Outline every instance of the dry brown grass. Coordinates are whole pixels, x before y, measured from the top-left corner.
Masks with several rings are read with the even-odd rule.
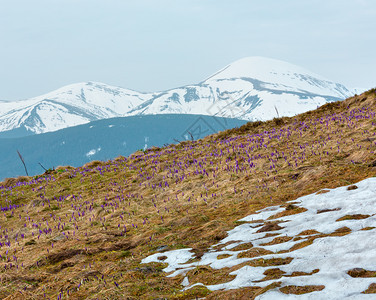
[[[222,255],[218,255],[217,258],[217,259],[221,260],[219,259],[223,259],[233,256],[229,254],[220,254]]]
[[[347,187],[347,190],[354,190],[359,188],[355,185],[351,185]]]
[[[31,177],[25,176],[19,176],[21,177],[13,178],[7,178],[2,182],[0,182],[0,186],[2,186],[7,187],[5,188],[11,187],[17,184],[18,183],[25,182],[29,182],[31,179]]]
[[[358,214],[354,214],[356,215],[346,215],[336,220],[338,223],[338,221],[353,220],[358,220],[365,219],[370,217],[370,215]]]
[[[376,283],[373,283],[369,285],[368,289],[361,293],[368,294],[372,294],[376,293]]]
[[[366,270],[362,268],[355,268],[350,270],[346,273],[348,274],[352,277],[356,278],[358,277],[365,278],[376,277],[376,271],[372,271]]]
[[[256,298],[258,296],[268,291],[269,290],[277,288],[280,286],[280,282],[275,282],[263,288],[259,287],[255,287],[243,288],[235,290],[223,291],[217,291],[210,294],[205,298],[208,300],[252,300]]]
[[[327,209],[319,210],[318,209],[317,214],[328,212],[335,211],[339,211],[340,209],[341,208],[337,208],[333,209]]]
[[[360,229],[362,230],[371,230],[376,228],[376,227],[366,227],[364,228]]]
[[[348,234],[351,233],[351,229],[347,227],[342,227],[337,229],[332,233],[325,236],[343,236]]]
[[[318,238],[318,236],[316,237],[309,237],[308,239],[302,242],[298,243],[291,247],[288,251],[290,252],[300,249],[304,248],[312,244],[316,238]]]
[[[276,266],[289,264],[294,259],[290,257],[286,257],[288,258],[273,258],[267,259],[261,258],[252,260],[246,263],[248,266],[257,267],[263,267]]]
[[[317,192],[316,191],[316,195],[323,194],[330,192],[330,190],[322,189],[324,190],[321,190]]]
[[[289,286],[285,286],[281,288],[280,289],[281,292],[285,294],[293,294],[300,295],[322,290],[326,287],[323,285],[314,285],[300,286],[296,286],[293,285]]]
[[[12,269],[4,270],[5,261],[0,261],[0,278],[4,278],[0,291],[1,298],[15,297],[20,290],[24,298],[41,297],[57,298],[61,290],[71,289],[71,298],[153,299],[159,297],[163,298],[192,299],[205,296],[226,298],[242,294],[237,291],[211,293],[203,287],[181,292],[181,281],[168,278],[161,271],[163,264],[145,269],[140,263],[141,259],[158,251],[159,247],[166,246],[169,250],[189,247],[203,251],[221,240],[236,225],[235,221],[260,209],[273,205],[286,205],[285,215],[299,212],[299,208],[288,206],[286,202],[308,194],[355,183],[366,178],[376,175],[376,147],[372,139],[374,131],[373,118],[359,118],[350,122],[344,121],[354,109],[374,110],[376,96],[372,93],[351,98],[343,102],[327,104],[314,111],[288,118],[266,122],[256,122],[194,142],[188,142],[150,151],[135,153],[125,161],[121,157],[111,162],[94,162],[85,167],[96,167],[86,173],[83,168],[55,171],[51,174],[56,180],[18,186],[0,196],[0,204],[4,206],[8,202],[25,205],[13,214],[9,210],[0,215],[0,228],[14,228],[12,234],[13,242],[15,233],[26,234],[27,239],[12,244],[10,251],[17,253],[18,258],[25,266],[22,270]],[[241,145],[257,145],[249,141],[249,135],[274,131],[278,132],[290,130],[291,135],[278,138],[265,136],[266,148],[254,148],[249,153],[260,158],[254,160],[256,166],[247,169],[247,157]],[[29,216],[35,224],[48,222],[53,234],[42,234],[38,240],[38,229],[28,225],[24,228],[24,218],[19,218],[18,213]],[[284,224],[269,221],[258,229],[270,236]],[[273,266],[287,261],[254,261],[250,265]],[[209,175],[193,174],[198,167],[194,160],[202,162]],[[321,238],[351,233],[347,227],[328,235],[316,234]],[[256,248],[245,248],[244,257],[258,257]],[[85,216],[78,216],[78,207],[92,207]],[[7,179],[7,187],[13,186],[26,178]],[[244,289],[251,296],[266,290],[260,288]],[[4,280],[21,277],[38,279],[36,281]],[[65,225],[64,230],[55,230],[60,218]],[[126,236],[121,236],[122,228],[117,228],[119,223],[127,228]],[[325,119],[332,114],[337,114],[342,120]],[[235,172],[236,162],[246,170]],[[306,246],[312,241],[311,236],[308,241],[303,241],[299,247]],[[65,201],[57,202],[54,197],[65,197]],[[168,169],[177,169],[178,173],[170,174]],[[222,150],[226,155],[212,156]],[[184,172],[185,180],[177,180]],[[106,282],[94,274],[102,274]],[[168,181],[169,186],[158,186]],[[0,249],[0,254],[4,256],[4,249]],[[60,233],[68,234],[68,239]],[[71,218],[73,212],[76,220]],[[182,162],[181,166],[174,162]]]
[[[320,234],[320,232],[310,229],[312,230],[305,230],[299,233],[298,236],[307,235],[311,235]]]
[[[208,295],[205,299],[208,300],[246,300],[253,299],[257,296],[253,296],[262,288],[258,287],[251,287],[247,288],[243,288],[235,290],[223,291],[216,291]]]
[[[270,268],[272,269],[267,269],[263,274],[266,276],[261,280],[259,281],[265,281],[279,279],[283,277],[286,273],[278,268]]]
[[[270,268],[272,269],[267,269],[264,273],[265,277],[261,280],[255,282],[259,282],[273,280],[279,279],[283,277],[291,277],[308,276],[312,275],[320,271],[318,270],[320,269],[316,269],[311,272],[298,272],[296,271],[288,275],[283,271],[278,268]]]
[[[260,228],[257,232],[258,233],[266,232],[275,231],[282,229],[284,227],[279,226],[277,222],[266,222],[268,223],[264,223],[266,224]]]
[[[311,272],[307,272],[295,271],[293,272],[289,275],[284,275],[287,277],[294,277],[305,276],[309,276],[319,272],[319,269],[315,269]]]
[[[260,247],[255,247],[248,250],[242,252],[237,255],[238,258],[251,258],[265,255],[269,254],[272,254],[273,252]]]
[[[294,241],[300,240],[305,238],[300,236],[303,235],[308,235],[307,239],[301,242],[296,244],[289,249],[288,252],[289,252],[304,248],[310,245],[314,242],[315,239],[323,238],[333,236],[343,236],[348,234],[351,233],[351,229],[347,227],[342,227],[337,229],[333,232],[329,234],[326,234],[320,233],[314,230],[310,230],[304,231],[294,238]],[[283,251],[282,253],[286,252],[287,251]]]
[[[229,275],[229,268],[215,269],[212,268],[208,266],[198,266],[192,270],[188,271],[187,275],[188,279],[191,284],[197,283],[201,283],[207,285],[212,285],[216,284],[225,283],[233,280],[237,276],[233,275]]]
[[[285,236],[280,236],[275,238],[271,241],[267,243],[260,244],[260,246],[265,246],[278,244],[287,242],[293,239],[293,237]]]
[[[240,251],[249,249],[253,247],[253,244],[249,242],[250,243],[243,243],[237,246],[232,248],[231,250],[234,251]]]
[[[217,251],[223,250],[226,246],[234,244],[241,242],[243,241],[230,241],[222,244],[219,244],[214,246],[213,249]],[[250,247],[246,248],[245,249],[247,249],[253,247],[253,245],[251,242],[250,245],[251,243]],[[234,249],[233,247],[232,251]],[[243,250],[244,250],[244,249],[240,249]],[[241,246],[240,244],[239,246]]]
[[[290,205],[286,207],[286,210],[276,214],[268,218],[269,219],[275,219],[283,217],[292,215],[301,213],[307,211],[307,209],[302,207],[295,207],[292,205]]]

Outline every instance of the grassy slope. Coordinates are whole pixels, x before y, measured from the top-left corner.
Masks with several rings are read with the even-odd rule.
[[[281,118],[266,122],[249,123],[240,128],[220,133],[195,142],[186,142],[160,149],[156,148],[136,153],[130,157],[107,162],[93,162],[76,169],[62,169],[33,181],[29,178],[7,179],[0,190],[0,203],[3,208],[0,217],[0,280],[0,298],[13,299],[22,298],[39,299],[44,296],[53,299],[59,297],[75,299],[111,299],[151,299],[155,298],[190,299],[201,296],[229,298],[245,294],[253,297],[266,289],[254,288],[212,294],[203,287],[181,292],[181,278],[167,278],[161,270],[164,264],[140,265],[141,259],[164,248],[173,249],[192,247],[198,258],[210,246],[226,236],[226,231],[234,227],[237,220],[266,206],[282,204],[289,200],[327,188],[332,188],[356,182],[376,174],[376,112],[375,107],[376,95],[374,90],[344,101],[325,105],[316,110],[290,118]],[[231,280],[231,276],[222,272],[198,272],[191,273],[192,282],[202,280],[211,283]],[[8,205],[22,205],[15,208]]]

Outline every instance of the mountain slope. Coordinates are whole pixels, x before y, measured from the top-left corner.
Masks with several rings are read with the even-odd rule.
[[[195,140],[217,132],[243,125],[245,121],[215,117],[196,115],[151,115],[149,116],[139,116],[105,119],[48,133],[18,138],[3,138],[0,132],[0,180],[7,177],[14,177],[25,173],[23,166],[17,155],[17,149],[21,152],[27,165],[28,171],[31,176],[38,174],[43,170],[38,163],[42,164],[47,169],[61,165],[80,166],[92,160],[107,160],[120,155],[127,156],[138,150],[151,148],[152,146],[161,147],[166,144],[170,144],[191,139],[190,133]]]
[[[227,66],[223,69],[208,78],[205,82],[209,82],[233,79],[241,79],[252,78],[264,83],[264,89],[294,92],[309,93],[330,96],[340,98],[347,98],[349,91],[342,85],[336,84],[325,78],[317,74],[313,73],[298,66],[282,61],[260,57],[249,57],[237,61]]]
[[[124,116],[126,112],[148,99],[149,95],[121,88],[114,87],[99,83],[89,82],[69,85],[50,93],[37,97],[31,99],[13,102],[7,102],[1,103],[0,114],[0,131],[6,131],[18,128],[23,128],[34,133],[42,133],[61,129],[86,123],[96,120]]]
[[[92,82],[70,85],[50,93],[27,100],[12,102],[2,102],[0,106],[0,131],[6,131],[22,128],[19,132],[38,133],[48,132],[97,120],[113,117],[156,114],[196,114],[236,118],[246,120],[268,120],[278,116],[292,116],[305,111],[313,109],[328,102],[345,99],[353,94],[342,85],[327,80],[302,68],[282,61],[258,57],[251,57],[234,62],[199,84],[190,85],[157,93],[142,93]]]
[[[269,299],[282,298],[306,299],[347,297],[372,299],[375,288],[374,240],[369,237],[375,234],[375,180],[370,177],[376,176],[376,92],[372,91],[340,102],[330,103],[315,110],[289,118],[279,118],[266,122],[251,122],[239,128],[218,133],[197,141],[187,141],[158,149],[153,149],[105,162],[94,161],[78,168],[61,168],[34,178],[28,177],[9,179],[0,184],[0,228],[0,298],[117,299],[200,299]],[[177,262],[184,263],[173,274]]]
[[[131,110],[129,114],[154,114],[167,112],[174,113],[196,113],[222,116],[250,120],[268,120],[278,116],[290,116],[313,109],[328,102],[340,100],[350,96],[351,92],[342,85],[331,82],[300,67],[276,60],[259,57],[251,57],[234,62],[198,85],[192,85],[168,91],[159,95]]]

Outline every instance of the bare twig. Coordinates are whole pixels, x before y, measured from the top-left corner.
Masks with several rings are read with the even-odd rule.
[[[275,110],[276,110],[277,116],[279,119],[279,116],[280,118],[279,113],[276,106],[274,105]]]
[[[28,175],[29,177],[26,165],[22,156],[18,150],[17,151],[18,155],[22,162],[24,166],[26,173],[27,177]]]
[[[39,165],[46,171],[48,170],[39,162]]]
[[[191,139],[191,141],[194,141],[194,138],[191,132],[189,130],[188,133],[190,135]]]

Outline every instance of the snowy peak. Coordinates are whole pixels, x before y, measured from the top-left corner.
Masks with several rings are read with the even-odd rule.
[[[130,90],[95,82],[87,82],[68,85],[49,93],[26,100],[11,102],[1,103],[0,112],[0,131],[6,131],[18,128],[23,128],[30,132],[37,133],[37,134],[61,129],[86,123],[92,121],[122,116],[135,107],[139,105],[151,96]]]
[[[149,97],[148,94],[144,94],[127,89],[107,85],[102,83],[94,82],[85,82],[65,86],[57,90],[44,95],[32,99],[39,101],[43,99],[57,100],[68,104],[81,105],[91,105],[97,107],[102,107],[108,109],[117,110],[120,114],[122,113],[131,107],[139,104]],[[127,101],[122,101],[125,97]]]
[[[279,60],[262,57],[248,57],[239,60],[227,66],[204,81],[205,83],[233,79],[255,79],[265,88],[301,92],[307,92],[315,94],[344,98],[350,96],[348,89],[340,84],[334,83],[323,77],[296,65]]]
[[[53,131],[90,122],[96,120],[125,116],[165,114],[196,114],[235,118],[245,120],[267,120],[279,116],[292,116],[313,109],[328,102],[342,100],[354,94],[341,84],[333,82],[293,64],[273,59],[258,57],[248,57],[232,63],[199,84],[191,85],[156,93],[142,93],[127,89],[96,82],[87,82],[68,85],[52,92],[40,96],[25,100],[13,102],[0,101],[0,131],[7,131],[17,129],[23,129],[30,133],[40,133]]]
[[[253,57],[247,57],[236,61],[230,64],[207,79],[207,80],[212,79],[212,80],[236,78],[256,78],[262,81],[268,82],[272,82],[278,80],[285,75],[290,76],[294,74],[304,74],[322,80],[326,80],[326,79],[303,68],[290,63],[279,60],[263,57],[255,56]]]

